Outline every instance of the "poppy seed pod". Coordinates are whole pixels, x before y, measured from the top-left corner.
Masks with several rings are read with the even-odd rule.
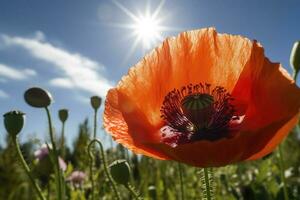
[[[290,63],[295,72],[295,74],[299,74],[298,73],[300,69],[300,41],[298,41],[294,43],[291,53],[290,59]]]
[[[97,96],[92,96],[91,99],[91,104],[94,109],[97,110],[101,105],[102,100],[101,97]]]
[[[63,109],[59,110],[59,118],[62,123],[64,123],[68,118],[68,110],[66,109]]]
[[[2,116],[4,116],[4,124],[6,129],[8,133],[13,135],[16,136],[22,129],[24,125],[25,117],[25,113],[24,113],[20,111],[14,110],[15,111],[8,112]]]
[[[109,166],[110,170],[110,172],[112,176],[116,183],[124,185],[127,185],[129,183],[130,177],[130,169],[129,165],[126,160],[116,160]]]
[[[24,98],[26,102],[27,103],[31,106],[33,107],[42,108],[46,107],[50,105],[52,101],[52,97],[51,95],[48,91],[38,87],[33,87],[29,89],[24,93]]]

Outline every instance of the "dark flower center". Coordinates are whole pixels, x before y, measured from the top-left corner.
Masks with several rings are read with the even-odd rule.
[[[211,85],[199,83],[194,85],[190,84],[179,89],[174,89],[167,94],[163,102],[161,109],[161,116],[164,120],[166,124],[161,130],[163,139],[163,142],[173,145],[188,143],[199,140],[209,140],[213,141],[225,137],[229,137],[229,125],[231,121],[239,119],[239,117],[235,115],[235,110],[232,104],[233,99],[229,93],[222,87],[218,86],[211,90]]]

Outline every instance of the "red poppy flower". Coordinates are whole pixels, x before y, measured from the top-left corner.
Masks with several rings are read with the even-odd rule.
[[[114,139],[134,152],[160,159],[169,159],[200,167],[221,166],[241,161],[258,159],[272,151],[289,132],[298,120],[300,101],[300,91],[288,73],[284,70],[280,64],[270,62],[265,56],[261,45],[244,37],[218,33],[212,28],[183,32],[177,37],[166,39],[163,44],[148,54],[138,63],[130,69],[128,75],[124,76],[117,86],[108,92],[105,104],[104,126]]]

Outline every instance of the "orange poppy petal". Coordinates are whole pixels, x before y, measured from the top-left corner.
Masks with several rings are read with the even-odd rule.
[[[258,159],[272,152],[275,148],[283,139],[298,122],[299,118],[299,115],[297,114],[289,121],[279,130],[274,134],[272,138],[268,140],[268,141],[260,151],[252,155],[247,159],[249,160],[253,160]]]
[[[250,61],[251,65],[246,65],[232,92],[232,96],[236,99],[237,102],[242,102],[247,105],[246,116],[248,128],[256,129],[271,123],[277,120],[285,118],[288,116],[292,117],[299,112],[300,102],[299,100],[300,96],[300,90],[295,84],[293,80],[283,67],[279,64],[270,62],[267,58],[265,58],[263,49],[259,44],[255,42],[253,48],[253,50]]]
[[[133,123],[133,130],[129,130],[128,125],[123,116],[123,113],[132,113],[136,115],[137,111],[132,111],[133,107],[125,103],[120,103],[119,98],[118,92],[116,89],[112,89],[108,92],[105,103],[104,120],[104,127],[112,136],[117,142],[123,144],[127,148],[138,154],[142,154],[159,159],[167,159],[167,157],[158,152],[154,152],[154,151],[145,147],[137,140],[134,141],[130,134],[132,131],[136,131],[141,132],[136,129],[143,130],[142,134],[148,131],[148,130],[143,121],[135,120],[136,123]],[[137,114],[135,119],[141,119],[139,115],[141,114]],[[150,135],[152,134],[147,134]]]
[[[260,45],[255,43],[254,47],[255,51],[251,58],[255,63],[254,67],[245,67],[233,91],[233,96],[244,102],[248,105],[242,129],[242,131],[249,131],[255,133],[255,130],[258,130],[275,122],[285,119],[287,121],[282,126],[280,130],[274,131],[273,134],[262,133],[261,135],[256,135],[257,141],[252,147],[252,154],[248,154],[251,159],[257,159],[271,152],[289,132],[296,124],[300,106],[300,91],[290,76],[280,64],[276,63],[271,63],[268,59],[264,57],[263,49]]]
[[[153,149],[155,149],[164,153],[174,160],[198,167],[215,167],[222,166],[238,162],[245,160],[250,157],[253,153],[258,151],[264,147],[264,143],[270,139],[278,130],[282,130],[282,128],[286,123],[288,119],[285,119],[267,126],[253,132],[241,132],[237,134],[234,138],[230,139],[221,139],[217,141],[213,141],[203,140],[188,144],[179,145],[175,148],[165,144],[150,143],[146,144]],[[263,138],[259,137],[264,134]]]

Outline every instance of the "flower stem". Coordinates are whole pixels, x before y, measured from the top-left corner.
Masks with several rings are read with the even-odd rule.
[[[131,191],[130,192],[134,197],[136,200],[142,200],[143,198],[138,195],[138,194],[133,187],[134,186],[132,186],[129,184],[125,185],[124,186],[129,190],[127,191]]]
[[[207,200],[211,200],[211,196],[210,187],[209,174],[207,173],[209,173],[207,168],[204,168],[205,183],[205,189]]]
[[[56,175],[57,191],[58,189],[57,194],[58,200],[64,200],[63,186],[62,183],[63,178],[61,172],[59,165],[59,159],[58,157],[56,145],[53,132],[52,125],[51,115],[49,110],[48,107],[45,107],[45,108],[47,115],[49,127],[50,138],[53,149],[54,150],[50,151],[51,154],[51,151],[54,157],[55,173]]]
[[[20,149],[20,147],[17,140],[17,138],[14,134],[13,139],[13,143],[16,148],[18,156],[25,171],[31,182],[31,183],[35,189],[38,195],[41,200],[45,200],[45,197],[44,197],[40,188],[35,181],[33,177],[30,172],[30,169],[27,164],[24,158]]]
[[[95,185],[93,177],[94,176],[93,173],[93,155],[91,151],[90,152],[90,148],[88,152],[90,161],[89,166],[90,176],[91,186],[92,200],[96,199],[95,198],[95,193],[94,191]]]
[[[94,162],[93,162],[94,160],[93,153],[90,151],[95,150],[95,146],[93,145],[92,149],[88,151],[89,155],[89,159],[90,161],[89,165],[90,177],[92,188],[92,200],[96,199],[95,198],[95,191],[94,187],[95,188],[94,175],[93,168]],[[96,107],[94,110],[94,121],[93,140],[95,140],[97,135],[97,113],[98,109]]]
[[[282,150],[282,146],[281,143],[278,147],[279,158],[280,172],[281,180],[283,184],[284,199],[287,200],[289,200],[286,183],[286,179],[284,174],[285,168],[284,170],[283,154]]]
[[[181,200],[184,200],[184,194],[183,179],[183,171],[182,166],[179,162],[178,164],[178,170],[180,178],[180,184],[181,196]]]
[[[121,199],[117,189],[116,185],[109,172],[108,168],[105,154],[103,146],[100,140],[96,139],[94,139],[89,143],[88,148],[89,155],[91,160],[93,160],[92,149],[93,144],[97,142],[100,147],[100,153],[104,168],[104,171],[107,177],[108,178],[114,193],[115,193],[115,198],[118,200],[120,200]]]
[[[94,134],[93,139],[96,139],[97,131],[97,113],[98,109],[94,109]]]
[[[203,193],[202,198],[204,200],[211,200],[215,199],[214,196],[214,192],[213,194],[214,188],[214,180],[213,169],[211,168],[203,168],[200,172],[202,185],[202,189]]]
[[[65,153],[65,146],[64,148],[65,144],[64,138],[65,126],[65,122],[62,122],[61,138],[61,148],[60,146],[61,150],[62,157],[64,157]]]

